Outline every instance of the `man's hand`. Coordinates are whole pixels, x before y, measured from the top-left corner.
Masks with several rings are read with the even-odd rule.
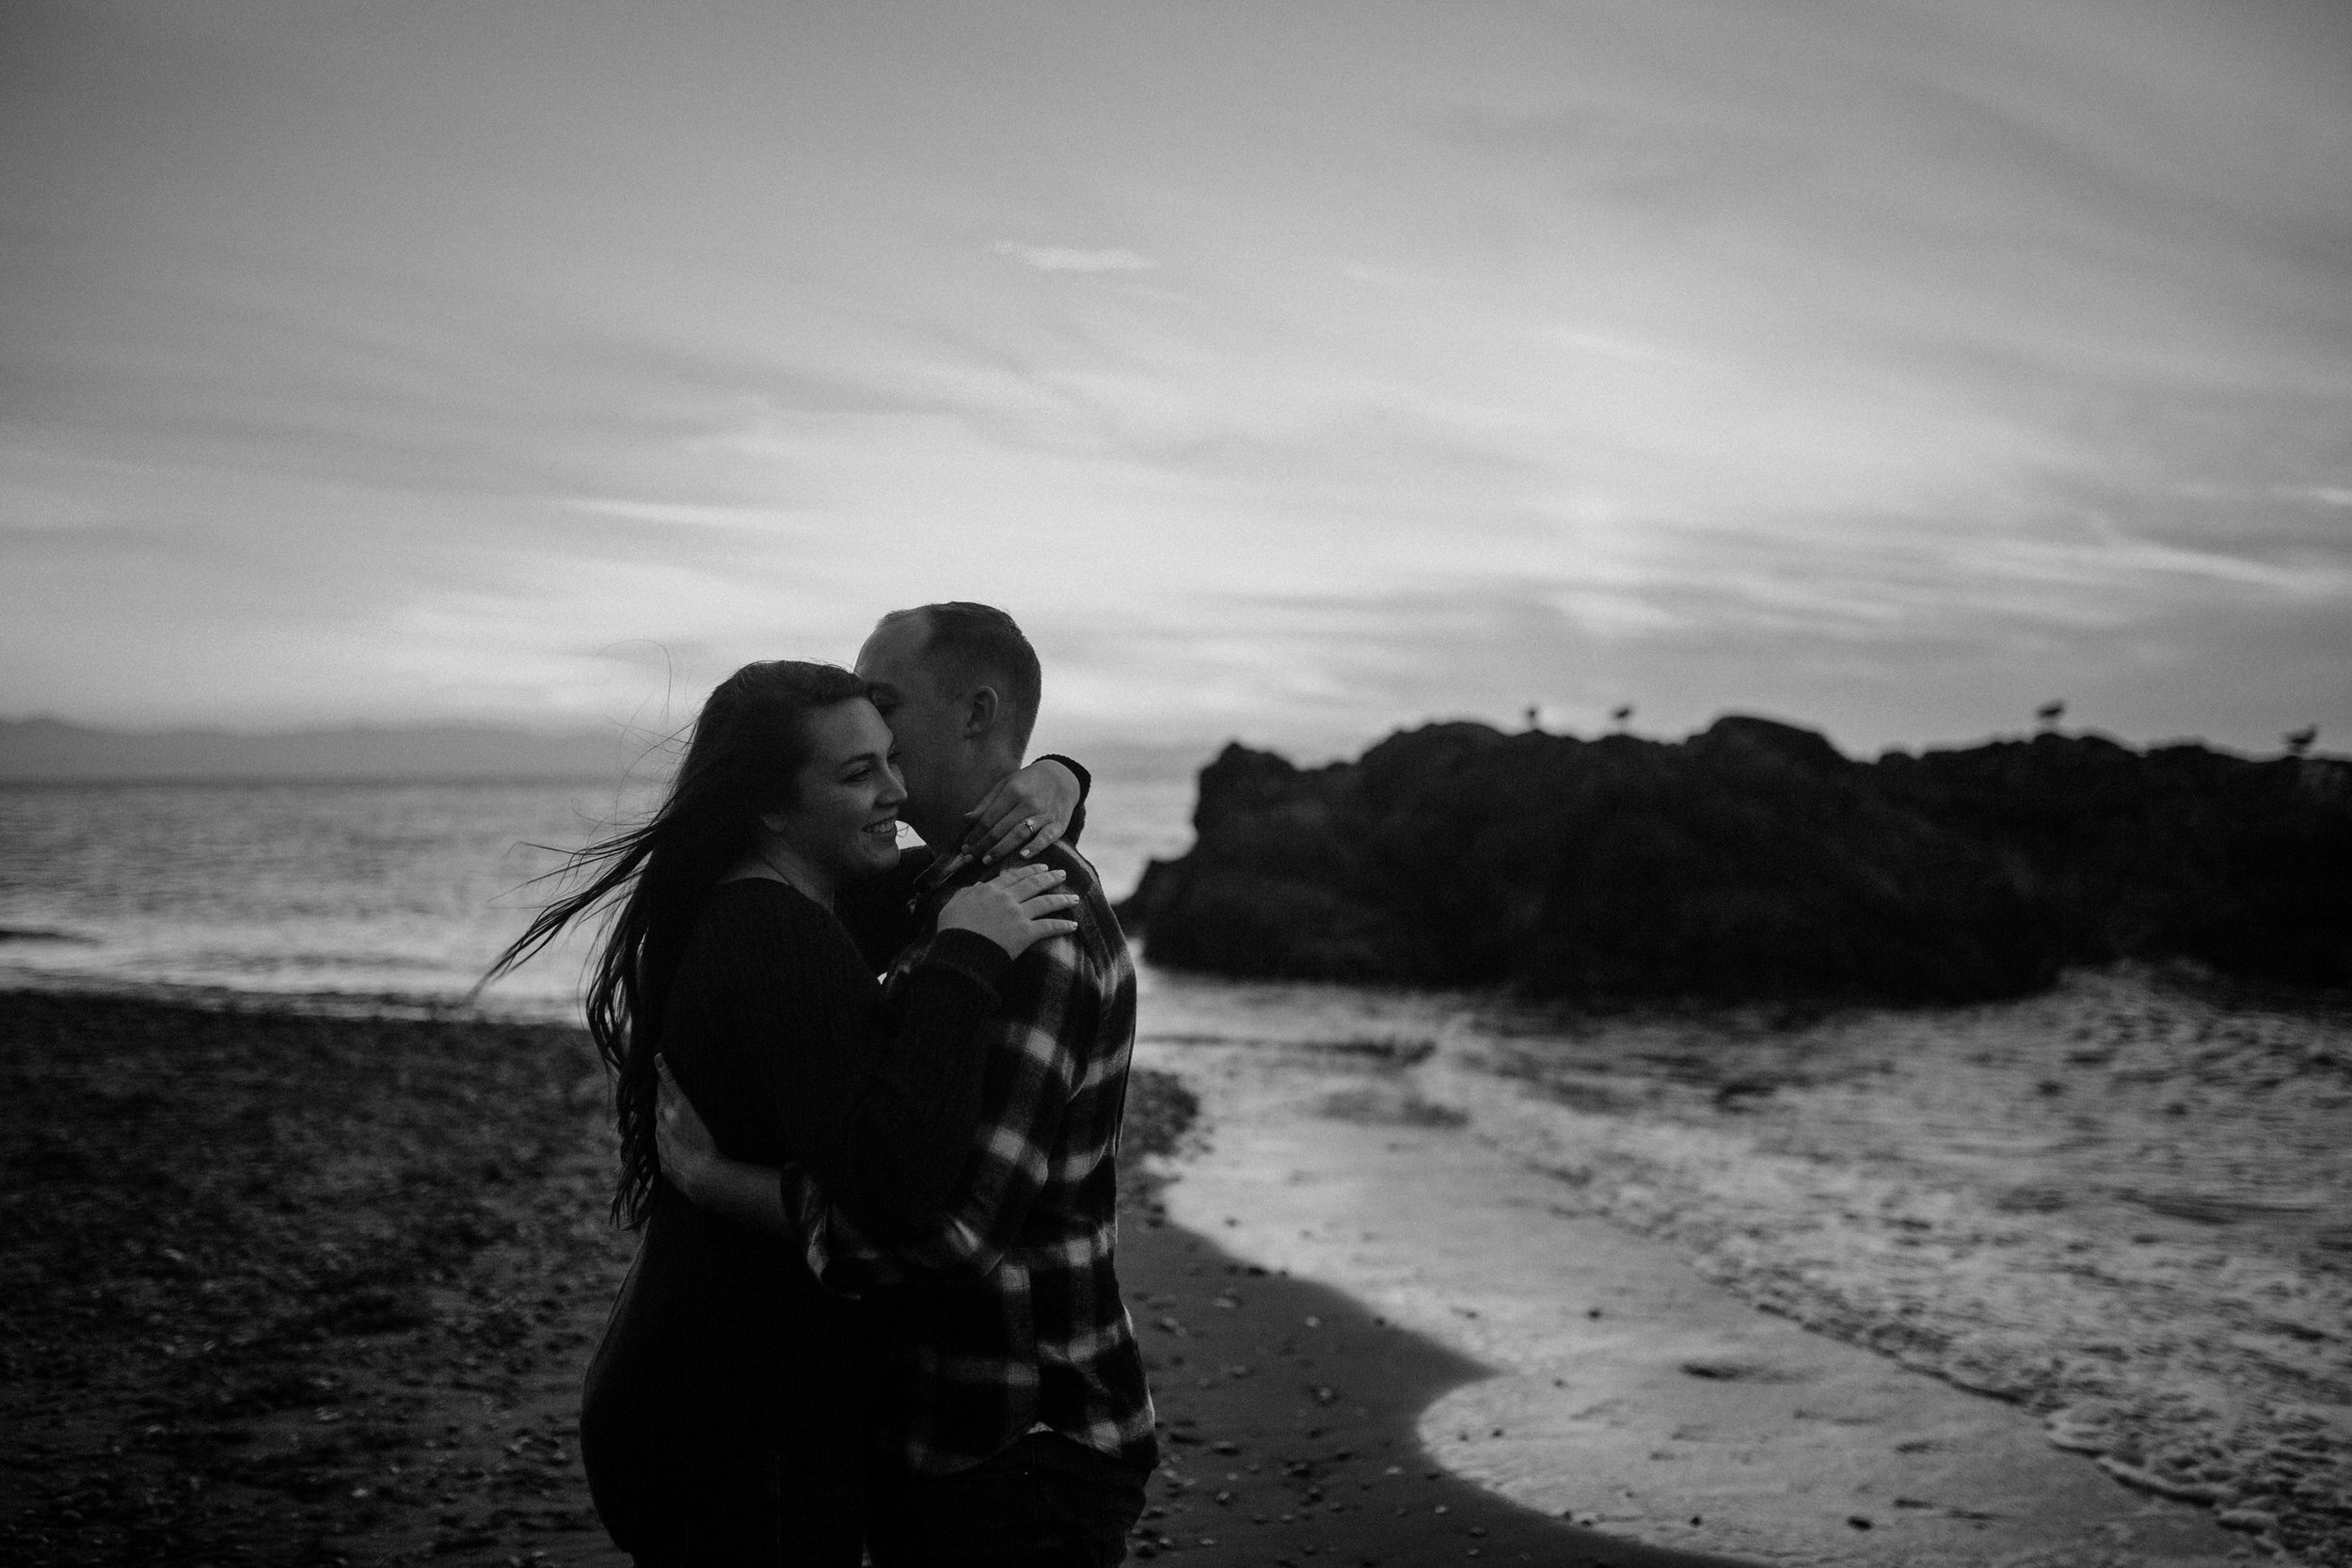
[[[692,1202],[707,1208],[716,1169],[723,1161],[707,1126],[675,1081],[665,1056],[657,1053],[656,1060],[660,1080],[656,1115],[656,1146],[660,1173]]]
[[[696,1206],[771,1235],[798,1241],[783,1200],[777,1168],[742,1164],[721,1154],[706,1124],[675,1084],[664,1056],[656,1054],[660,1084],[656,1112],[656,1149],[662,1175]]]
[[[1029,764],[1001,781],[966,816],[970,824],[961,847],[991,864],[1009,855],[1026,859],[1037,855],[1063,834],[1082,798],[1076,776],[1057,762],[1043,759]]]

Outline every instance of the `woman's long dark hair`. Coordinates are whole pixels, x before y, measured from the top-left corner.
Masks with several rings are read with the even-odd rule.
[[[753,849],[760,813],[790,805],[793,782],[808,754],[807,715],[865,694],[857,676],[834,665],[769,660],[742,667],[713,690],[694,722],[691,742],[662,801],[645,823],[571,852],[557,876],[581,881],[579,889],[547,905],[485,974],[485,985],[539,952],[576,921],[617,900],[593,969],[586,999],[586,1024],[612,1078],[622,1165],[612,1210],[614,1221],[635,1227],[646,1218],[658,1170],[655,1126],[660,1023],[673,979],[698,911],[717,879]]]

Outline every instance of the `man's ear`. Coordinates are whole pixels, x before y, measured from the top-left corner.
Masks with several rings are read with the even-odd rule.
[[[983,685],[974,689],[966,697],[961,735],[966,738],[976,737],[993,728],[1000,711],[1000,699],[993,688]]]

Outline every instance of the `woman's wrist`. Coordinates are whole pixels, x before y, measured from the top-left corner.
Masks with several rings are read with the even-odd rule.
[[[1090,775],[1088,769],[1070,757],[1057,753],[1045,753],[1033,759],[1037,764],[1050,763],[1057,765],[1070,774],[1078,790],[1078,805],[1083,806],[1090,791]]]

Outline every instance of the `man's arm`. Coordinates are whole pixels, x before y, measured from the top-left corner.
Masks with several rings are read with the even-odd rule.
[[[781,1237],[794,1234],[775,1169],[731,1161],[721,1154],[707,1125],[676,1085],[665,1055],[656,1054],[660,1084],[656,1120],[657,1158],[661,1174],[695,1205],[755,1229]]]

